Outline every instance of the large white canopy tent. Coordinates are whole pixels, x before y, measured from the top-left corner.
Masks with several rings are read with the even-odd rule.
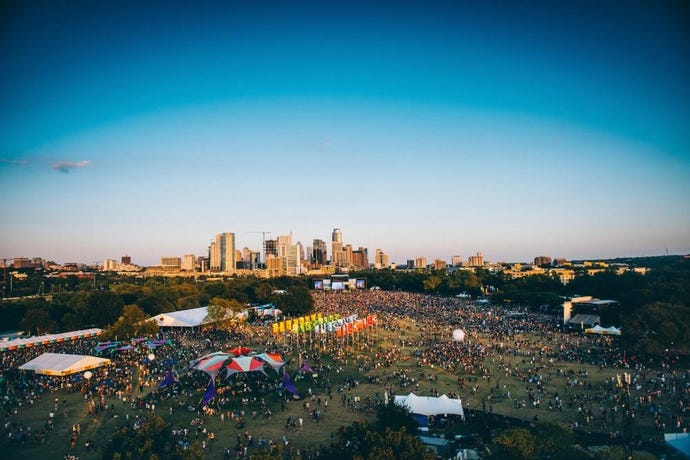
[[[22,370],[32,371],[39,374],[54,376],[64,376],[108,365],[112,362],[108,359],[100,358],[92,356],[55,353],[45,353],[18,367]]]
[[[407,395],[395,395],[394,400],[395,404],[407,407],[410,413],[425,416],[425,417],[439,415],[460,415],[464,420],[464,413],[461,400],[459,399],[450,398],[444,394],[438,397],[418,396],[411,392]]]
[[[54,343],[76,340],[83,338],[95,337],[102,334],[104,330],[97,328],[90,328],[92,329],[87,329],[68,332],[21,338],[4,341],[0,341],[0,351],[9,351],[23,348],[27,348]]]
[[[163,313],[151,317],[150,320],[156,321],[159,327],[198,327],[209,322],[208,315],[208,307],[199,307],[199,308]]]
[[[197,327],[214,322],[209,316],[208,306],[159,314],[151,317],[147,321],[155,321],[159,327],[184,327],[188,328]],[[234,314],[234,318],[247,318],[249,312],[245,311],[229,314],[228,319],[232,319],[230,315]]]

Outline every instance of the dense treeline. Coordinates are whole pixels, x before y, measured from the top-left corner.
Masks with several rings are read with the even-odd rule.
[[[365,278],[369,287],[377,286],[384,290],[396,290],[452,296],[465,294],[477,297],[488,294],[493,304],[520,305],[560,315],[564,296],[591,295],[598,298],[618,300],[617,307],[601,312],[602,322],[625,328],[624,342],[631,350],[658,353],[668,350],[690,356],[690,259],[674,256],[620,261],[650,267],[651,271],[644,275],[630,271],[619,275],[612,271],[604,271],[590,276],[583,273],[565,286],[557,278],[544,275],[509,280],[503,273],[492,273],[486,270],[428,271],[377,270],[350,274],[351,278]],[[52,302],[36,298],[0,303],[0,330],[22,330],[36,334],[112,325],[122,316],[125,305],[136,305],[147,315],[205,306],[213,299],[232,300],[244,305],[272,303],[289,315],[298,315],[311,311],[314,304],[309,292],[314,280],[304,277],[286,277],[267,280],[253,277],[238,277],[220,281],[200,279],[133,279],[98,273],[96,280],[83,280],[73,276],[62,279],[44,277],[42,272],[25,271],[27,278],[16,282],[13,288],[32,294],[43,291],[52,294]]]
[[[145,280],[108,278],[103,274],[103,280],[94,287],[93,283],[78,284],[74,290],[61,289],[59,294],[54,294],[50,302],[43,298],[30,298],[18,301],[11,301],[0,303],[0,331],[22,330],[34,334],[41,334],[79,329],[87,327],[106,327],[115,323],[121,316],[126,305],[137,305],[147,316],[208,305],[212,299],[234,300],[244,305],[272,303],[287,314],[299,315],[312,310],[313,302],[308,287],[310,282],[304,278],[279,278],[268,280],[250,277],[244,278],[233,278],[223,281],[200,281],[177,279],[151,279]]]

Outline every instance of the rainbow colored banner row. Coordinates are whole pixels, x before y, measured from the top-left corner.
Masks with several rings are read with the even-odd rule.
[[[368,315],[363,319],[359,319],[349,323],[347,323],[339,327],[335,331],[337,337],[342,337],[346,335],[352,334],[362,330],[366,328],[377,324],[377,317],[374,313],[370,315]]]
[[[318,313],[291,319],[278,322],[272,324],[272,330],[274,334],[277,334],[291,331],[296,333],[314,330],[314,326],[332,322],[340,319],[340,315],[336,314],[324,315],[320,313]]]
[[[369,315],[364,319],[358,320],[356,313],[343,318],[337,314],[333,314],[324,316],[319,313],[290,320],[286,320],[272,324],[272,330],[273,334],[278,334],[286,332],[291,332],[295,334],[310,332],[319,333],[327,333],[338,332],[338,330],[352,331],[362,329],[368,325],[376,324],[376,315]],[[355,324],[357,325],[355,330]]]

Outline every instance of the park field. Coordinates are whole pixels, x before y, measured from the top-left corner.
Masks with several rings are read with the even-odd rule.
[[[302,357],[319,357],[323,370],[315,376],[308,373],[293,380],[303,399],[286,398],[274,391],[261,394],[243,394],[232,397],[222,411],[246,411],[246,421],[239,425],[227,417],[223,421],[217,412],[212,415],[201,413],[198,404],[205,389],[204,383],[177,392],[175,397],[157,400],[154,408],[131,408],[131,396],[152,397],[150,386],[138,395],[138,389],[124,401],[114,397],[107,398],[107,408],[97,417],[88,414],[88,403],[82,393],[62,390],[45,394],[30,407],[21,407],[7,418],[8,423],[17,422],[32,429],[24,444],[3,440],[3,458],[44,460],[61,459],[67,454],[86,460],[102,458],[100,450],[109,440],[118,428],[152,412],[162,417],[175,429],[188,429],[187,441],[200,444],[205,440],[206,459],[222,458],[226,448],[232,450],[248,433],[255,441],[248,451],[253,452],[260,437],[280,444],[286,436],[293,448],[308,452],[328,444],[338,428],[356,421],[374,420],[373,401],[382,399],[386,386],[395,394],[406,394],[412,391],[419,395],[452,394],[462,399],[464,408],[474,415],[486,412],[530,422],[537,420],[561,422],[568,425],[578,422],[578,430],[584,433],[623,433],[624,420],[621,415],[604,426],[597,416],[602,408],[610,410],[614,404],[603,396],[616,376],[627,369],[580,360],[569,362],[548,360],[548,350],[540,356],[532,351],[545,345],[540,334],[523,334],[513,339],[521,345],[519,350],[507,343],[503,349],[489,355],[471,369],[460,366],[455,369],[426,362],[419,354],[429,336],[411,319],[400,319],[395,328],[376,327],[356,337],[339,341],[333,338],[321,344],[309,344],[307,339],[297,347],[294,338],[277,338],[278,343],[284,343],[290,374],[294,376]],[[659,437],[651,417],[640,415],[633,427],[633,435],[645,440]],[[261,351],[271,339],[267,328],[262,328],[249,335],[244,345]],[[443,432],[455,434],[476,433],[476,425],[468,421],[446,425]],[[58,400],[53,431],[48,432],[43,441],[36,436]],[[493,342],[489,333],[468,333],[467,344],[490,346]],[[593,408],[594,420],[587,422],[577,409],[580,401]],[[256,397],[264,399],[272,416],[252,415],[258,406]],[[557,349],[572,340],[572,336],[563,335],[549,341],[547,345]],[[443,332],[433,339],[453,347],[450,333]],[[80,433],[75,446],[70,445],[73,429],[78,423]],[[536,407],[527,395],[539,390],[540,406]],[[541,377],[539,388],[525,377],[539,373]],[[318,407],[322,416],[316,422],[309,412]],[[295,421],[302,419],[303,423],[285,427],[288,417]],[[278,382],[278,375],[268,368],[269,380]],[[556,393],[563,403],[560,411],[554,404]],[[204,420],[205,433],[198,429],[198,420]],[[326,392],[326,381],[330,383],[331,395]],[[459,386],[459,379],[464,379],[464,386]],[[229,348],[240,344],[228,343]],[[208,440],[211,431],[214,439]],[[617,346],[614,340],[609,346]]]

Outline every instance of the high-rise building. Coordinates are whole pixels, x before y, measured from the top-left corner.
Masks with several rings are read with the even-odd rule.
[[[446,261],[445,261],[441,259],[435,259],[433,263],[433,266],[434,270],[444,270],[446,267]]]
[[[348,267],[353,265],[353,249],[351,244],[347,244],[345,247],[344,251],[345,255],[345,263]]]
[[[483,258],[483,254],[481,252],[477,252],[476,256],[470,256],[468,259],[468,265],[472,267],[482,267],[484,264]]]
[[[314,239],[313,242],[312,257],[311,255],[312,262],[316,265],[325,265],[327,261],[327,248],[326,243],[322,240],[318,239]]]
[[[182,262],[181,269],[185,271],[189,271],[190,272],[195,271],[196,266],[196,262],[195,255],[193,254],[185,254],[182,259]]]
[[[211,244],[209,248],[210,270],[230,273],[235,271],[236,262],[235,259],[235,233],[226,232],[226,233],[217,234],[215,240]]]
[[[538,256],[534,258],[534,265],[538,266],[547,265],[551,265],[552,261],[552,258],[548,256]]]
[[[415,268],[426,268],[427,266],[427,258],[423,256],[415,258]]]
[[[339,228],[335,228],[332,232],[332,242],[338,242],[342,244],[343,241],[342,236],[342,232]]]
[[[389,264],[388,261],[388,255],[384,253],[381,249],[376,249],[375,258],[374,264],[376,269],[378,269],[387,268]]]
[[[116,260],[112,259],[105,259],[102,270],[105,271],[115,271],[119,269],[120,265]]]
[[[127,255],[121,257],[121,264],[126,265],[131,265],[131,257]]]
[[[296,245],[298,249],[298,256],[300,261],[306,260],[305,259],[304,255],[305,255],[304,247],[301,242],[297,241]]]
[[[209,258],[204,256],[199,256],[197,259],[197,266],[199,267],[199,271],[202,272],[207,272],[209,269]]]
[[[553,261],[553,265],[558,267],[561,266],[565,265],[567,263],[567,259],[563,258],[555,258]]]
[[[332,247],[331,254],[331,264],[338,266],[342,266],[347,264],[346,259],[346,255],[343,250],[342,237],[342,231],[338,228],[334,228],[332,234],[332,239],[331,243]]]
[[[294,245],[290,244],[285,247],[285,257],[283,258],[284,264],[284,273],[288,275],[297,275],[301,273],[301,261],[299,255],[299,249],[298,245]]]
[[[357,268],[363,269],[365,270],[369,269],[368,254],[368,250],[363,247],[359,247],[359,249],[355,251],[352,251],[352,260],[351,265]]]
[[[277,237],[277,253],[278,257],[285,258],[287,251],[287,247],[292,244],[291,241],[291,234],[289,235],[283,235]]]
[[[461,266],[463,261],[462,262],[462,257],[459,255],[454,255],[456,256],[452,256],[452,260],[451,262],[452,266],[457,267]]]
[[[274,238],[270,240],[266,240],[265,243],[265,257],[267,260],[269,256],[277,257],[278,255],[277,242]]]
[[[283,259],[275,256],[271,254],[266,260],[266,269],[269,277],[277,277],[285,275]]]
[[[163,256],[165,257],[161,257],[161,264],[162,266],[171,267],[175,267],[180,268],[181,266],[181,259],[180,257],[168,256]]]

